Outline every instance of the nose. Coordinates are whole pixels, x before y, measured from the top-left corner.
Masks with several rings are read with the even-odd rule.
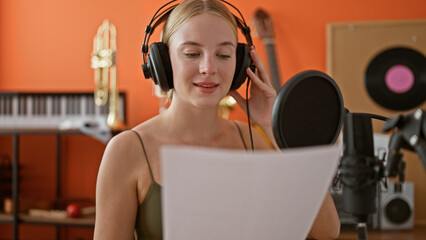
[[[205,54],[201,62],[200,63],[200,73],[203,74],[212,75],[210,74],[215,74],[217,70],[215,62],[214,57],[208,54]]]

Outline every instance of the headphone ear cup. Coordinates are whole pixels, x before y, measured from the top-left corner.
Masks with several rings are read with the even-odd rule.
[[[173,76],[170,58],[168,49],[167,45],[161,42],[151,43],[149,50],[148,59],[148,66],[152,79],[163,91],[167,91],[173,88]]]
[[[238,43],[237,47],[236,56],[236,69],[234,75],[233,81],[231,85],[231,90],[235,90],[239,88],[245,81],[247,77],[246,69],[252,65],[252,61],[250,57],[250,49],[248,45],[242,43]]]

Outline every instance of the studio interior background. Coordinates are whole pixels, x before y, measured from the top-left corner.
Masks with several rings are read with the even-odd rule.
[[[126,127],[130,128],[146,120],[159,113],[160,101],[155,95],[152,81],[144,79],[141,68],[142,60],[141,48],[145,28],[154,12],[167,1],[129,0],[124,1],[108,0],[76,0],[72,1],[58,0],[1,0],[0,5],[0,92],[84,93],[91,93],[94,89],[93,70],[90,63],[94,37],[99,26],[106,18],[117,27],[117,72],[118,90],[126,94]],[[239,0],[231,2],[237,6],[252,29],[252,34],[255,46],[265,64],[269,69],[264,39],[256,34],[253,26],[254,14],[259,7],[265,10],[272,19],[278,70],[283,84],[296,73],[310,69],[327,72],[327,53],[329,49],[327,35],[327,25],[335,23],[353,23],[399,21],[406,21],[426,19],[426,1],[418,0],[399,0],[353,1],[331,0],[304,1],[282,0]],[[37,135],[29,134],[20,136],[19,165],[19,197],[23,199],[57,201],[56,190],[59,186],[62,199],[94,199],[97,173],[105,145],[99,141],[84,135],[61,135],[60,156],[61,169],[58,173],[56,167],[56,135]],[[414,156],[407,161],[406,180],[415,182],[415,224],[426,225],[426,174],[419,159]],[[19,224],[20,239],[55,239],[57,228],[51,225]],[[93,235],[93,227],[61,227],[59,234],[64,239],[91,239]],[[0,155],[12,157],[13,152],[13,140],[11,135],[0,135]],[[12,224],[0,224],[0,239],[12,239]],[[246,120],[244,113],[237,109],[230,113],[230,119]],[[160,29],[157,29],[151,41],[158,41]],[[56,185],[56,176],[60,176],[60,186]],[[389,111],[387,118],[399,112]],[[424,43],[426,39],[416,39]],[[338,83],[346,79],[336,79]],[[4,208],[0,202],[0,212]],[[369,111],[367,103],[364,110]],[[240,35],[240,42],[245,40]]]

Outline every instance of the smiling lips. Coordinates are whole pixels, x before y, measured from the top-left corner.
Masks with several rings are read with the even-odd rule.
[[[218,83],[210,82],[197,82],[192,84],[200,91],[204,93],[210,94],[216,91],[216,90],[219,85]]]

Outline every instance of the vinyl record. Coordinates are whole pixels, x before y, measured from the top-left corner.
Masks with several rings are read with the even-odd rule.
[[[378,54],[368,65],[365,75],[365,86],[370,97],[377,103],[383,107],[393,110],[408,110],[416,107],[422,104],[426,99],[426,57],[416,50],[400,47],[386,50]]]

